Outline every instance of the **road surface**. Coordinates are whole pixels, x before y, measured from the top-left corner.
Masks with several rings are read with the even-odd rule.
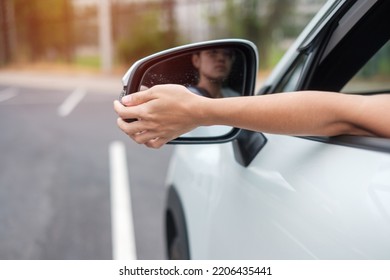
[[[121,90],[120,77],[65,75],[44,73],[0,71],[0,242],[0,259],[111,259],[116,258],[165,259],[162,223],[165,196],[164,181],[173,147],[167,146],[159,150],[151,150],[135,144],[116,127],[112,103]]]

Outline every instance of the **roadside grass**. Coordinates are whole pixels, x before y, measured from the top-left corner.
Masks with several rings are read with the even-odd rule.
[[[78,56],[74,58],[72,62],[67,62],[63,60],[54,60],[56,61],[42,60],[33,62],[21,61],[17,62],[1,67],[0,66],[0,71],[4,71],[9,70],[18,71],[47,72],[61,74],[100,74],[102,73],[100,60],[99,56]],[[123,75],[127,69],[126,66],[120,65],[113,65],[113,67],[109,74],[116,75]]]
[[[97,56],[79,56],[74,59],[74,63],[76,66],[94,69],[100,69],[101,64],[99,56],[95,55]]]

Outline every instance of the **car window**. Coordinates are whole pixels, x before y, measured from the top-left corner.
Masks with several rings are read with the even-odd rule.
[[[297,90],[298,84],[300,80],[301,74],[304,68],[305,63],[307,60],[308,55],[301,55],[294,64],[292,68],[290,69],[277,86],[274,91],[275,92],[287,92]]]
[[[390,41],[388,41],[358,72],[344,87],[341,92],[350,93],[361,93],[390,92]]]
[[[334,21],[329,25],[328,29],[324,29],[323,34],[328,36],[319,37],[318,47],[320,46],[319,52],[320,58],[317,65],[313,68],[313,72],[309,73],[310,77],[306,78],[307,82],[307,89],[311,89],[333,91],[339,91],[351,93],[369,94],[384,91],[383,86],[378,87],[377,74],[373,72],[370,68],[374,66],[380,70],[379,63],[389,63],[388,57],[383,59],[382,53],[386,53],[388,48],[388,43],[390,36],[390,31],[388,24],[390,1],[375,1],[374,5],[368,5],[370,9],[364,13],[359,12],[362,6],[357,6],[353,5],[346,15],[339,19],[335,17]],[[369,79],[371,84],[371,90],[360,85],[364,80],[366,87]],[[366,2],[362,0],[358,2],[366,7]],[[367,75],[367,69],[370,69],[370,75]],[[386,78],[390,75],[386,73]]]

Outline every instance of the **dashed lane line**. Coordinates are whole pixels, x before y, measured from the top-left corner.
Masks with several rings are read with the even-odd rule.
[[[86,90],[82,88],[78,88],[72,92],[64,101],[59,107],[57,112],[59,116],[64,117],[68,116],[74,109],[82,100],[85,96],[86,94]]]
[[[3,102],[13,98],[17,96],[18,94],[18,90],[16,88],[12,87],[8,88],[5,89],[1,90],[0,91],[0,102]]]

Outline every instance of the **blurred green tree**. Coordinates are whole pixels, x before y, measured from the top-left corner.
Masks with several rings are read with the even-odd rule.
[[[173,19],[171,1],[166,1],[151,7],[144,4],[129,4],[126,6],[116,7],[114,12],[116,19],[113,20],[119,22],[113,24],[117,30],[114,30],[114,41],[117,42],[116,51],[117,58],[121,64],[132,62],[150,54],[172,47],[176,44],[176,37],[175,23]],[[123,25],[126,27],[124,31]]]
[[[213,36],[217,38],[230,37],[247,39],[260,46],[259,50],[262,62],[261,66],[266,68],[271,66],[272,60],[270,52],[276,37],[282,33],[286,23],[288,23],[289,16],[294,8],[295,0],[265,0],[261,1],[255,0],[247,0],[243,1],[227,0],[222,14],[218,14],[210,16],[210,22],[214,32]]]
[[[364,79],[369,79],[388,80],[390,73],[390,40],[369,60],[359,72],[357,76]]]

